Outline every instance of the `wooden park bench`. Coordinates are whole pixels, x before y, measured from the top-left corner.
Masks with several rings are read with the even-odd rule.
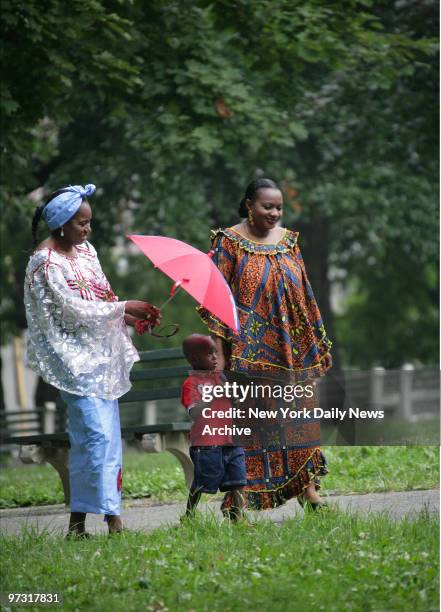
[[[140,360],[131,372],[130,378],[135,386],[119,400],[121,413],[126,405],[135,402],[151,402],[158,400],[181,398],[181,383],[188,373],[189,365],[161,365],[165,362],[184,360],[181,348],[171,348],[140,352]],[[184,471],[187,486],[190,486],[193,476],[193,466],[189,453],[188,433],[192,424],[188,422],[171,422],[167,423],[122,427],[121,432],[122,438],[127,441],[137,440],[144,452],[157,452],[168,451],[178,459]],[[57,471],[62,481],[66,505],[70,500],[68,459],[69,455],[69,441],[67,432],[61,432],[24,436],[12,436],[4,439],[3,443],[20,445],[19,456],[22,462],[41,464],[48,461]],[[154,364],[162,364],[158,367],[148,367]]]

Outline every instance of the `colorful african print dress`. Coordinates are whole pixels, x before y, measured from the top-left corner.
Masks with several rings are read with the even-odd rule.
[[[231,352],[230,371],[252,377],[257,373],[285,376],[300,375],[309,380],[325,373],[324,359],[331,348],[312,289],[307,277],[303,260],[297,243],[298,233],[288,230],[277,244],[262,244],[245,238],[233,228],[211,232],[213,260],[229,284],[236,302],[241,328],[238,335],[204,309],[199,309],[199,313],[212,334],[222,337],[229,345]],[[318,477],[327,473],[326,462],[320,450],[316,424],[305,425],[299,444],[299,436],[289,428],[278,436],[263,434],[259,444],[254,443],[246,448],[247,477],[248,483],[246,487],[248,506],[255,509],[272,508],[299,494],[312,482],[320,483]],[[232,502],[227,496],[224,501],[224,509]]]

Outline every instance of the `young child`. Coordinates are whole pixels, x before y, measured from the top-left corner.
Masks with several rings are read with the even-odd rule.
[[[236,521],[243,517],[244,497],[243,492],[246,481],[245,457],[243,448],[234,446],[231,435],[218,434],[219,430],[231,429],[232,419],[217,417],[215,411],[228,411],[231,407],[231,401],[224,397],[214,399],[209,403],[203,401],[203,386],[223,385],[224,381],[222,373],[217,371],[217,350],[214,340],[209,336],[194,334],[187,337],[183,343],[183,351],[193,370],[182,386],[182,402],[193,422],[190,434],[190,455],[194,465],[194,477],[188,498],[186,516],[191,516],[200,499],[202,493],[214,494],[218,491],[232,491],[233,505],[229,512],[229,519]],[[216,432],[211,435],[203,432],[207,425]]]

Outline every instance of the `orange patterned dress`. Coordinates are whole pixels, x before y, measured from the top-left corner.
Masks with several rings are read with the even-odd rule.
[[[234,373],[250,377],[254,375],[298,376],[310,380],[325,373],[324,359],[331,348],[311,286],[308,280],[298,244],[298,233],[287,230],[277,244],[264,244],[248,240],[233,228],[212,231],[212,248],[213,260],[229,284],[236,302],[241,328],[239,333],[234,332],[204,309],[199,309],[200,316],[206,322],[211,333],[221,337],[228,343],[231,353],[229,369]],[[302,437],[294,434],[291,428],[263,433],[259,442],[245,448],[248,483],[246,489],[248,507],[255,509],[273,508],[298,495],[313,481],[319,486],[319,476],[327,473],[326,463],[317,438],[318,423],[303,425]],[[231,496],[227,494],[222,508],[227,509],[231,504]],[[304,398],[302,407],[308,407]]]

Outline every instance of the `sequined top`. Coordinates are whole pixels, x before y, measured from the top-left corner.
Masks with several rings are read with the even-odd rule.
[[[319,309],[309,282],[298,244],[298,233],[287,230],[276,244],[259,243],[249,240],[232,228],[212,231],[212,259],[224,276],[232,291],[237,306],[241,327],[240,334],[235,333],[204,309],[200,308],[199,313],[208,326],[210,332],[227,340],[231,348],[231,370],[236,371],[281,370],[293,372],[303,372],[309,375],[321,375],[326,371],[325,358],[329,352],[332,344],[326,333]]]
[[[94,247],[87,241],[76,248],[76,257],[65,256],[49,248],[38,250],[31,257],[27,266],[24,290],[24,298],[28,325],[27,346],[27,364],[48,383],[59,389],[75,394],[114,400],[130,389],[129,374],[133,363],[139,360],[138,354],[130,339],[124,319],[125,302],[119,302],[102,270]]]

